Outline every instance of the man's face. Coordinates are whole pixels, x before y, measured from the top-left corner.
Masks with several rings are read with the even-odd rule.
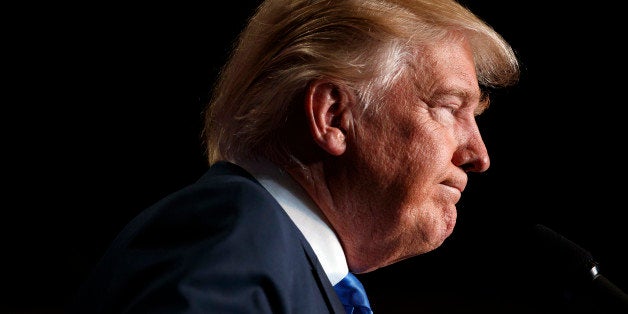
[[[474,117],[484,108],[480,104],[480,93],[472,55],[465,41],[444,41],[422,54],[421,67],[401,80],[384,100],[380,111],[373,115],[367,115],[357,120],[353,130],[355,141],[348,144],[348,160],[354,163],[348,169],[352,183],[353,211],[368,221],[364,230],[369,233],[370,243],[362,243],[363,249],[348,253],[348,260],[364,258],[365,250],[369,250],[372,258],[378,257],[382,259],[380,267],[405,258],[430,251],[438,247],[452,233],[457,217],[456,205],[467,183],[467,171],[483,172],[489,167],[489,158]]]

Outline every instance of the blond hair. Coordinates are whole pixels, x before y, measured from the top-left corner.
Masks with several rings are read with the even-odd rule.
[[[239,161],[260,156],[276,161],[294,160],[287,143],[285,125],[294,105],[300,104],[309,82],[315,79],[323,78],[353,89],[363,110],[367,110],[403,74],[411,68],[419,48],[456,33],[465,36],[470,42],[475,62],[478,82],[483,87],[496,88],[510,86],[519,79],[518,61],[510,45],[491,27],[463,6],[453,0],[266,0],[259,6],[238,38],[237,42],[214,87],[211,99],[205,112],[205,125],[202,133],[209,164],[220,160]]]

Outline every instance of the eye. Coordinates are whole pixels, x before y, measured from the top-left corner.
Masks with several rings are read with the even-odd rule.
[[[454,95],[442,95],[435,99],[432,104],[435,109],[441,110],[445,110],[452,114],[456,114],[456,112],[460,110],[463,105],[463,102],[461,98]]]
[[[448,110],[450,113],[454,114],[458,111],[459,107],[458,105],[454,104],[448,104],[443,107]]]
[[[434,109],[442,113],[450,114],[452,115],[456,115],[460,109],[461,107],[460,105],[456,103],[448,102],[449,103],[444,103],[436,105]]]
[[[450,92],[448,93],[442,93],[434,95],[435,96],[430,99],[429,106],[436,118],[443,121],[447,121],[452,119],[456,119],[464,115],[467,107],[467,103],[465,103],[466,98],[464,97],[465,93],[456,93]]]

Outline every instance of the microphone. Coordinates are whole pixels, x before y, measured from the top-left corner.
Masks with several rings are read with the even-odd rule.
[[[574,284],[578,287],[582,287],[586,291],[590,292],[592,297],[597,305],[605,308],[611,311],[622,311],[619,313],[628,313],[628,295],[603,275],[600,272],[598,264],[590,253],[583,248],[547,227],[540,224],[534,225],[533,236],[533,242],[544,258],[542,260],[542,267],[541,272],[555,276],[567,283]]]

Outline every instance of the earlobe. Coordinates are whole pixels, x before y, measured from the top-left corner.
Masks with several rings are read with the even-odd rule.
[[[346,90],[334,83],[326,80],[315,80],[310,83],[306,94],[305,109],[312,139],[324,150],[330,154],[336,156],[343,154],[346,149],[347,133],[347,129],[350,125],[351,113],[349,105],[350,101]]]

